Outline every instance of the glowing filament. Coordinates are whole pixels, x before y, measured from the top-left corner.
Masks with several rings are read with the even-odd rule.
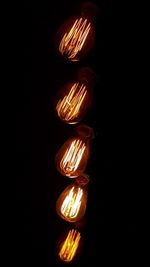
[[[59,46],[59,50],[63,56],[65,53],[70,60],[74,61],[76,60],[75,58],[77,54],[82,48],[86,40],[88,35],[91,28],[91,23],[88,23],[87,19],[79,18],[81,19],[76,19],[76,20],[72,27],[68,33],[66,32],[63,37],[61,41]]]
[[[64,200],[61,207],[61,213],[66,217],[72,219],[72,218],[76,218],[76,217],[78,214],[81,204],[81,199],[83,195],[83,190],[79,187],[77,190],[77,192],[75,192],[74,187],[75,186],[73,186],[69,193]]]
[[[76,251],[78,247],[81,236],[79,232],[73,229],[74,230],[70,230],[67,237],[64,242],[60,250],[59,255],[61,259],[62,260],[68,262],[70,262],[73,258],[75,255]]]
[[[79,88],[79,83],[75,83],[72,87],[68,95],[63,98],[62,100],[60,99],[56,107],[56,109],[58,113],[59,117],[68,122],[69,121],[73,120],[75,118],[79,115],[80,109],[83,102],[87,93],[86,86],[82,84],[80,87],[81,88],[77,91],[78,86]]]
[[[79,165],[81,160],[86,147],[85,145],[86,144],[81,141],[83,140],[75,139],[71,144],[69,148],[66,151],[63,156],[61,161],[60,162],[60,167],[65,173],[65,174],[69,176],[70,175],[74,173],[77,169]]]

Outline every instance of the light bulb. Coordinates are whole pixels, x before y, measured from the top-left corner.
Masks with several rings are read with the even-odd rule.
[[[56,111],[59,118],[64,122],[70,124],[74,124],[79,122],[84,116],[87,111],[91,106],[92,102],[92,91],[95,80],[95,78],[94,74],[90,68],[86,67],[79,69],[76,79],[73,81],[68,82],[59,92],[57,98],[56,107]]]
[[[95,34],[94,20],[96,16],[97,11],[97,7],[92,3],[87,2],[89,3],[84,3],[81,7],[79,14],[75,16],[70,17],[60,28],[57,34],[59,36],[58,39],[58,49],[59,53],[67,59],[71,61],[78,61],[88,53],[90,49],[94,46]]]
[[[56,161],[56,165],[57,169],[62,175],[67,176],[70,178],[74,178],[78,176],[83,173],[86,167],[88,159],[90,152],[90,140],[93,136],[93,129],[89,127],[84,125],[79,125],[81,126],[77,128],[78,134],[74,137],[67,140],[57,153],[55,161]]]
[[[71,222],[75,222],[79,220],[84,216],[86,208],[87,198],[87,189],[85,185],[86,184],[89,182],[89,179],[83,175],[83,176],[78,177],[77,181],[74,183],[68,186],[61,194],[58,199],[56,203],[56,210],[59,216],[65,220]],[[83,182],[84,179],[84,184]]]
[[[81,51],[84,46],[86,41],[88,38],[88,36],[92,29],[92,25],[91,24],[88,20],[81,17],[75,20],[69,31],[65,33],[60,43],[59,48],[60,53],[64,56],[65,56],[72,61],[77,61],[79,60],[77,56],[77,54]]]
[[[70,229],[66,238],[61,245],[60,249],[59,254],[60,259],[64,262],[71,262],[74,258],[75,256],[80,243],[81,236],[80,232],[75,229],[71,229],[71,231]]]
[[[68,95],[64,96],[64,98],[59,100],[58,105],[57,103],[56,109],[60,118],[66,122],[68,122],[73,123],[76,118],[77,118],[80,112],[81,107],[86,98],[87,92],[86,86],[84,84],[74,83],[71,87],[70,91],[69,91]]]

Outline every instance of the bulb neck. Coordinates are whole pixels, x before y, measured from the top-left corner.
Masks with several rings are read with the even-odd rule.
[[[81,15],[86,18],[87,18],[91,21],[94,22],[98,15],[100,11],[97,5],[91,2],[86,2],[82,3],[81,7],[80,11],[81,9]]]
[[[80,69],[77,74],[77,78],[81,83],[86,84],[89,88],[90,86],[90,88],[94,86],[96,78],[96,76],[94,72],[88,67],[84,67],[80,68]]]
[[[87,185],[89,183],[90,179],[88,175],[86,174],[82,174],[82,175],[77,177],[76,180],[76,182],[79,184],[77,185],[83,186]]]
[[[94,132],[93,128],[90,127],[84,124],[80,124],[80,125],[76,127],[76,130],[79,135],[85,139],[93,139],[94,137]]]

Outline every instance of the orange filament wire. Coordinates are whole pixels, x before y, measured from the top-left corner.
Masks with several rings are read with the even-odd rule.
[[[70,262],[73,258],[74,257],[78,247],[81,236],[79,232],[78,231],[73,229],[74,230],[70,230],[67,237],[64,242],[60,250],[59,255],[61,259],[62,260],[68,262]]]
[[[77,217],[81,204],[81,200],[83,195],[83,189],[80,188],[80,186],[77,190],[77,192],[74,187],[75,186],[73,186],[69,193],[65,198],[63,202],[61,207],[61,211],[62,215],[63,215],[68,218],[72,219]]]
[[[83,84],[80,85],[80,88],[77,92],[78,86],[79,88],[79,83],[75,83],[71,88],[71,89],[68,95],[65,96],[62,100],[60,99],[56,107],[57,113],[58,111],[58,116],[64,120],[68,122],[69,121],[71,121],[76,118],[79,114],[81,106],[84,100],[87,93],[86,86]]]
[[[81,19],[76,19],[76,20],[69,32],[64,34],[59,46],[59,50],[63,56],[65,53],[69,59],[73,61],[77,60],[75,58],[78,52],[81,51],[82,48],[84,44],[91,29],[91,23],[88,23],[87,19],[79,18]]]
[[[77,169],[79,165],[86,147],[85,143],[81,140],[79,139],[75,139],[71,144],[70,146],[66,151],[60,162],[60,167],[62,170],[66,175],[70,175],[74,173]]]

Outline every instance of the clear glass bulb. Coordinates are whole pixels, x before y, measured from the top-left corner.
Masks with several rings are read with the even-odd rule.
[[[93,136],[93,132],[92,128],[89,127],[84,125],[79,125],[81,126],[77,128],[78,134],[74,137],[67,140],[57,153],[55,161],[56,161],[56,165],[57,169],[62,175],[67,176],[70,178],[74,178],[82,174],[84,171],[86,167],[90,152],[90,140]]]
[[[61,99],[58,102],[56,108],[59,118],[64,121],[67,123],[76,123],[78,118],[81,111],[81,108],[85,101],[86,100],[88,91],[87,90],[86,85],[85,85],[77,82],[70,86],[70,89],[67,95],[66,95]]]
[[[80,244],[81,234],[78,230],[74,229],[70,229],[66,237],[63,241],[60,247],[59,253],[58,254],[60,258],[63,262],[69,262],[73,261],[74,258],[76,254]]]
[[[95,32],[94,21],[96,16],[97,10],[97,6],[92,3],[84,3],[81,7],[79,14],[75,16],[70,17],[60,28],[57,34],[58,44],[58,48],[57,48],[60,54],[67,59],[71,61],[78,61],[88,53],[90,49],[94,46],[95,36]]]
[[[79,59],[78,54],[84,47],[86,42],[88,41],[90,33],[92,32],[92,26],[90,21],[88,21],[88,19],[81,17],[74,19],[73,23],[70,25],[70,29],[66,32],[64,34],[60,42],[59,47],[59,52],[64,56],[68,58],[69,60],[74,61],[78,61]]]
[[[87,110],[91,107],[92,103],[92,95],[93,97],[92,91],[95,80],[95,75],[91,69],[87,67],[84,67],[79,70],[74,81],[71,81],[64,85],[64,87],[59,91],[57,96],[56,99],[56,111],[59,118],[64,122],[68,124],[75,124],[79,122],[84,116]]]
[[[83,175],[84,176],[78,177],[78,178],[76,182],[66,187],[66,188],[61,194],[58,199],[56,203],[56,210],[59,216],[65,220],[69,222],[75,222],[80,220],[84,215],[86,210],[87,198],[87,187],[84,185],[87,184],[89,181],[89,179]]]

